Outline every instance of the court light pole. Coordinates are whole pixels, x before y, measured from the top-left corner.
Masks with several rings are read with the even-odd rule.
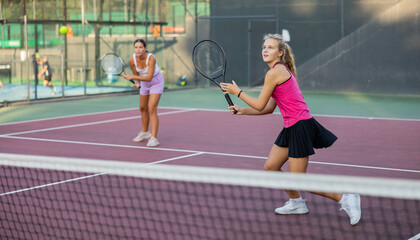
[[[195,41],[197,44],[198,40],[198,4],[197,0],[195,0]],[[196,69],[194,69],[195,86],[196,88],[198,85],[198,74]]]
[[[84,87],[84,95],[87,95],[86,86],[86,52],[85,33],[85,13],[84,4],[84,0],[81,0],[81,8],[82,34],[82,54],[83,66],[82,70]]]
[[[29,58],[28,45],[28,41],[27,24],[27,16],[25,13],[24,18],[24,27],[25,41],[25,45],[26,63],[27,81],[27,100],[29,103],[30,99],[30,88],[29,71]]]

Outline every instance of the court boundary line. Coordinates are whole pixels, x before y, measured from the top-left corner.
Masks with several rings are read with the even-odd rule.
[[[131,116],[133,117],[116,118],[114,119],[104,120],[93,122],[76,124],[63,126],[48,128],[33,130],[31,130],[20,132],[9,133],[0,135],[0,137],[5,136],[11,136],[15,135],[24,134],[34,133],[47,131],[63,129],[75,127],[80,127],[92,125],[107,123],[121,121],[134,119],[139,118],[140,120],[141,116]],[[164,115],[180,113],[194,111],[193,109],[189,110],[182,110],[169,112],[165,112],[158,115]]]
[[[152,148],[144,146],[137,146],[116,144],[100,143],[84,142],[80,141],[64,140],[49,139],[39,138],[24,137],[14,136],[0,136],[0,137],[7,138],[26,140],[33,141],[42,141],[60,143],[65,143],[87,145],[114,147],[129,148],[150,150],[155,151],[168,151],[175,152],[196,153],[221,156],[238,157],[258,159],[267,159],[267,156],[258,156],[227,153],[214,152],[191,150],[182,149],[162,148],[160,147]],[[309,163],[314,164],[327,165],[344,167],[348,167],[368,169],[381,170],[403,172],[420,173],[420,170],[405,169],[391,168],[370,166],[358,165],[338,163],[333,163],[314,161],[309,161]]]
[[[64,118],[68,118],[77,117],[94,115],[99,114],[103,114],[116,112],[131,111],[139,108],[129,108],[131,109],[113,110],[105,111],[101,112],[89,113],[77,114],[64,116],[54,117],[41,118],[41,119],[26,120],[8,123],[0,123],[0,126],[6,125],[10,125],[24,123],[28,123],[40,121],[46,121],[60,119]]]
[[[27,120],[15,122],[7,123],[0,123],[0,126],[4,126],[23,123],[27,123],[41,121],[46,121],[59,119],[66,118],[86,116],[94,115],[99,114],[104,114],[116,112],[122,112],[127,111],[138,110],[138,108],[126,108],[128,109],[113,110],[91,113],[76,114],[72,115],[55,117],[44,118],[31,120]],[[335,115],[314,114],[310,114],[315,117],[320,117],[324,117],[335,118],[333,117],[342,118],[359,119],[376,120],[382,120],[403,121],[407,121],[420,122],[420,119],[400,118],[385,118],[377,117],[357,116]],[[191,109],[199,111],[211,111],[224,112],[228,112],[228,110],[215,109],[195,108],[168,107],[159,107],[159,109],[167,109],[172,110],[176,109],[180,110],[187,109]],[[281,115],[281,112],[275,112],[271,113]]]
[[[412,237],[407,240],[419,240],[420,238],[420,233],[417,233],[419,234],[412,236],[414,237]]]

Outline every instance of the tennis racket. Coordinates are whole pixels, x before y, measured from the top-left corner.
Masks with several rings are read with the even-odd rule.
[[[123,72],[125,75],[126,73],[124,67],[124,63],[122,59],[117,55],[113,53],[108,53],[101,57],[100,64],[102,69],[106,74],[110,74],[114,76],[121,76]],[[135,83],[134,80],[129,80],[130,82]]]
[[[193,49],[192,56],[193,63],[197,71],[203,76],[213,82],[222,89],[219,82],[225,82],[226,64],[227,64],[226,57],[225,53],[222,47],[216,42],[212,40],[202,40],[195,45]],[[229,106],[233,106],[234,105],[229,95],[222,90],[227,101]],[[238,113],[235,109],[234,114]]]

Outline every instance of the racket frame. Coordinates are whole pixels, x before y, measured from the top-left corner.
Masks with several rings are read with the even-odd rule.
[[[107,53],[103,55],[100,60],[100,63],[102,71],[103,71],[108,74],[110,74],[114,76],[123,76],[120,74],[124,73],[126,75],[127,73],[125,71],[124,62],[120,56],[114,53]],[[122,65],[122,69],[120,73],[116,74],[112,73],[108,73],[103,67],[102,64],[102,60],[107,56],[111,56],[109,55],[116,56],[118,58]],[[134,84],[135,83],[134,80],[130,79],[129,81]]]
[[[218,82],[214,80],[222,76],[222,81],[225,82],[225,76],[227,63],[225,51],[223,49],[220,44],[219,45],[216,41],[209,39],[204,39],[195,44],[195,45],[192,52],[192,58],[195,69],[204,77],[208,79],[217,85],[222,91],[227,101],[229,106],[233,106],[234,105],[229,95],[229,94],[224,91],[223,90]],[[210,42],[216,45],[222,53],[223,55],[223,70],[221,74],[213,78],[212,78],[208,76],[202,72],[200,70],[196,65],[194,59],[195,53],[197,46],[198,46],[204,42]],[[236,115],[236,111],[235,109],[235,113]]]

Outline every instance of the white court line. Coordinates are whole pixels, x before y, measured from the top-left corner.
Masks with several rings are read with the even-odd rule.
[[[104,114],[111,113],[115,113],[127,111],[140,110],[137,108],[126,108],[128,109],[112,110],[99,112],[91,113],[77,114],[64,116],[56,117],[45,118],[30,120],[22,121],[7,123],[0,123],[0,126],[12,125],[16,124],[27,123],[43,121],[56,120],[66,118],[80,117],[87,116]],[[159,109],[178,110],[204,110],[206,109],[188,108],[179,108],[163,107],[159,107]],[[211,111],[223,111],[221,110],[208,110]],[[159,115],[163,114],[164,113],[159,113]]]
[[[2,196],[9,195],[22,192],[38,189],[56,185],[72,182],[82,180],[99,176],[108,174],[106,173],[96,173],[98,174],[89,175],[81,177],[70,179],[64,180],[62,181],[45,184],[31,187],[12,191],[3,193],[0,193],[0,197]],[[151,165],[160,163],[167,162],[179,159],[195,156],[202,154],[204,154],[202,152],[198,152],[196,153],[182,156],[166,159],[148,163],[144,163],[144,165]]]
[[[155,151],[162,151],[181,152],[199,154],[203,154],[233,157],[249,158],[256,159],[267,159],[267,156],[259,156],[236,154],[215,152],[211,152],[192,150],[183,149],[161,148],[162,147],[153,148],[142,146],[123,145],[117,144],[98,143],[64,140],[47,139],[39,138],[22,137],[14,136],[0,136],[0,137],[7,138],[26,140],[35,141],[42,141],[60,143],[65,143],[87,145],[101,146],[112,147],[129,148],[140,149],[145,149]],[[420,170],[403,169],[391,168],[379,167],[360,165],[347,164],[333,163],[324,162],[310,161],[311,164],[319,164],[326,165],[359,168],[369,169],[380,170],[392,171],[403,172],[420,173]]]
[[[393,168],[377,167],[361,165],[344,164],[336,163],[320,162],[314,161],[309,161],[310,163],[315,164],[327,165],[338,166],[348,167],[361,168],[378,170],[397,171],[401,172],[405,172],[420,173],[420,170],[402,169]]]
[[[420,233],[408,239],[409,240],[419,240],[420,238]]]
[[[87,116],[99,114],[114,113],[126,111],[138,110],[138,108],[129,108],[131,109],[113,110],[106,111],[100,112],[91,113],[77,114],[64,116],[56,117],[45,118],[30,120],[21,121],[9,123],[1,123],[0,126],[7,125],[19,124],[24,123],[28,123],[42,121],[55,120],[59,119],[76,117]]]
[[[78,114],[65,116],[46,118],[31,120],[21,121],[9,123],[0,123],[0,126],[6,125],[10,125],[22,123],[27,123],[41,121],[53,120],[66,118],[73,117],[87,116],[91,115],[102,114],[127,111],[138,110],[138,108],[129,108],[127,109],[114,110],[92,113]],[[385,120],[406,121],[420,121],[420,119],[397,118],[383,118],[379,117],[357,116],[335,115],[311,114],[316,117],[316,116],[332,118],[344,118],[357,119],[380,120]],[[185,110],[190,109],[204,111],[210,111],[225,112],[228,110],[220,109],[206,109],[196,108],[164,107],[159,107],[159,109],[166,109],[175,110],[173,109],[181,110]],[[280,112],[275,112],[272,114],[276,114],[280,115]]]
[[[20,132],[11,133],[0,135],[0,137],[17,135],[24,134],[40,132],[55,130],[64,129],[69,128],[86,126],[100,124],[114,122],[128,120],[139,118],[141,117],[137,116],[132,116],[134,117],[129,117],[113,119],[86,123],[76,124],[64,126],[49,128],[33,130]],[[192,111],[196,110],[194,109],[186,109],[184,110],[175,111],[171,112],[167,112],[159,114],[160,115],[164,115],[180,113]]]
[[[97,174],[84,176],[82,177],[65,180],[62,181],[45,184],[21,189],[3,193],[0,194],[0,197],[3,196],[9,195],[22,192],[38,189],[47,187],[61,184],[65,183],[72,182],[85,179],[94,177],[106,174],[104,173],[99,173]]]

